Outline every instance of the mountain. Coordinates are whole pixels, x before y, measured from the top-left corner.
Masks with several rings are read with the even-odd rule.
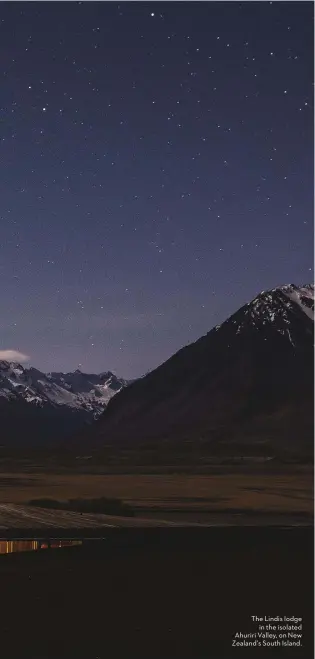
[[[43,373],[35,368],[25,368],[19,364],[0,360],[0,409],[1,429],[0,444],[15,443],[21,441],[42,441],[46,438],[56,436],[56,431],[64,436],[95,420],[104,410],[109,401],[120,389],[128,384],[125,380],[117,378],[112,372],[105,372],[97,375],[82,373],[79,369],[72,373]]]
[[[205,454],[232,456],[311,456],[313,451],[313,349],[314,285],[299,287],[292,284],[263,292],[206,335],[178,352],[160,366],[118,393],[110,402],[99,419],[78,441],[101,447],[138,447],[148,455],[170,454],[173,458],[201,459]]]

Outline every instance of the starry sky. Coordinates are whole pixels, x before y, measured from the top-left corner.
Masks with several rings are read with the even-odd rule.
[[[184,345],[196,340],[263,290],[287,283],[301,284],[313,281],[313,2],[87,2],[0,2],[0,276],[0,356],[8,349],[29,356],[30,364],[42,370],[101,372],[108,369],[125,378],[137,377],[157,366]]]

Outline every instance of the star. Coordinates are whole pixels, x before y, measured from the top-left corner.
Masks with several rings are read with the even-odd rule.
[[[216,3],[188,5],[179,22],[177,5],[170,3],[162,10],[146,7],[141,19],[126,2],[113,9],[101,2],[97,18],[89,3],[78,4],[71,20],[60,3],[51,4],[50,34],[43,53],[40,27],[43,20],[30,2],[27,21],[17,18],[17,27],[4,3],[1,42],[8,57],[4,64],[0,114],[0,142],[3,160],[8,163],[1,199],[1,225],[0,266],[4,284],[3,308],[21,347],[24,340],[21,321],[14,314],[27,308],[28,324],[25,333],[37,360],[50,361],[48,340],[43,330],[51,325],[51,345],[60,345],[59,368],[72,370],[82,358],[81,346],[88,342],[92,373],[107,369],[111,358],[123,375],[124,369],[138,375],[161,362],[174,346],[170,339],[178,331],[178,343],[186,344],[189,322],[195,334],[208,332],[217,321],[216,313],[231,314],[255,286],[263,288],[272,279],[308,277],[311,211],[308,189],[311,135],[310,59],[312,52],[309,30],[311,11],[302,3],[294,27],[284,2],[283,12],[262,2],[259,26],[246,3],[232,10],[227,2],[222,23]],[[136,316],[156,317],[161,311],[166,327],[155,344]],[[59,329],[74,322],[69,310],[76,310],[77,322],[72,336],[59,341]],[[215,288],[218,306],[198,315],[204,306],[205,295]],[[168,308],[173,308],[173,297],[187,299],[185,312],[179,307],[168,317]],[[281,260],[269,246],[282,241]],[[19,39],[12,50],[10,35],[18,28]],[[291,254],[298,244],[301,256],[297,265]],[[121,336],[128,337],[128,348],[120,353]],[[283,241],[283,220],[291,240]],[[17,285],[12,292],[4,277]],[[40,26],[31,36],[30,24]],[[112,321],[115,331],[110,335],[108,328]]]

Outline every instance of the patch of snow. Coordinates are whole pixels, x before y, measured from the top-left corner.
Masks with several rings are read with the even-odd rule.
[[[293,346],[295,346],[294,342],[293,341],[289,330],[287,329],[288,336],[290,341]]]
[[[297,290],[291,290],[289,291],[285,290],[284,293],[290,300],[297,304],[304,313],[313,321],[314,321],[314,311],[303,304],[301,300],[301,296]],[[312,296],[311,292],[307,289],[303,288],[298,291],[302,291],[304,296],[310,298],[310,299],[314,299],[314,293]]]

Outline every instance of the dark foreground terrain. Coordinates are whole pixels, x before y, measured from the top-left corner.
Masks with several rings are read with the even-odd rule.
[[[0,557],[1,617],[1,650],[6,659],[164,659],[231,659],[235,657],[311,659],[313,655],[312,603],[313,599],[313,528],[243,528],[212,529],[121,529],[103,541],[90,541],[81,546],[25,553],[10,554]],[[232,647],[232,637],[237,631],[248,632],[258,629],[251,621],[251,616],[294,616],[303,618],[303,647],[258,648],[250,647]]]

